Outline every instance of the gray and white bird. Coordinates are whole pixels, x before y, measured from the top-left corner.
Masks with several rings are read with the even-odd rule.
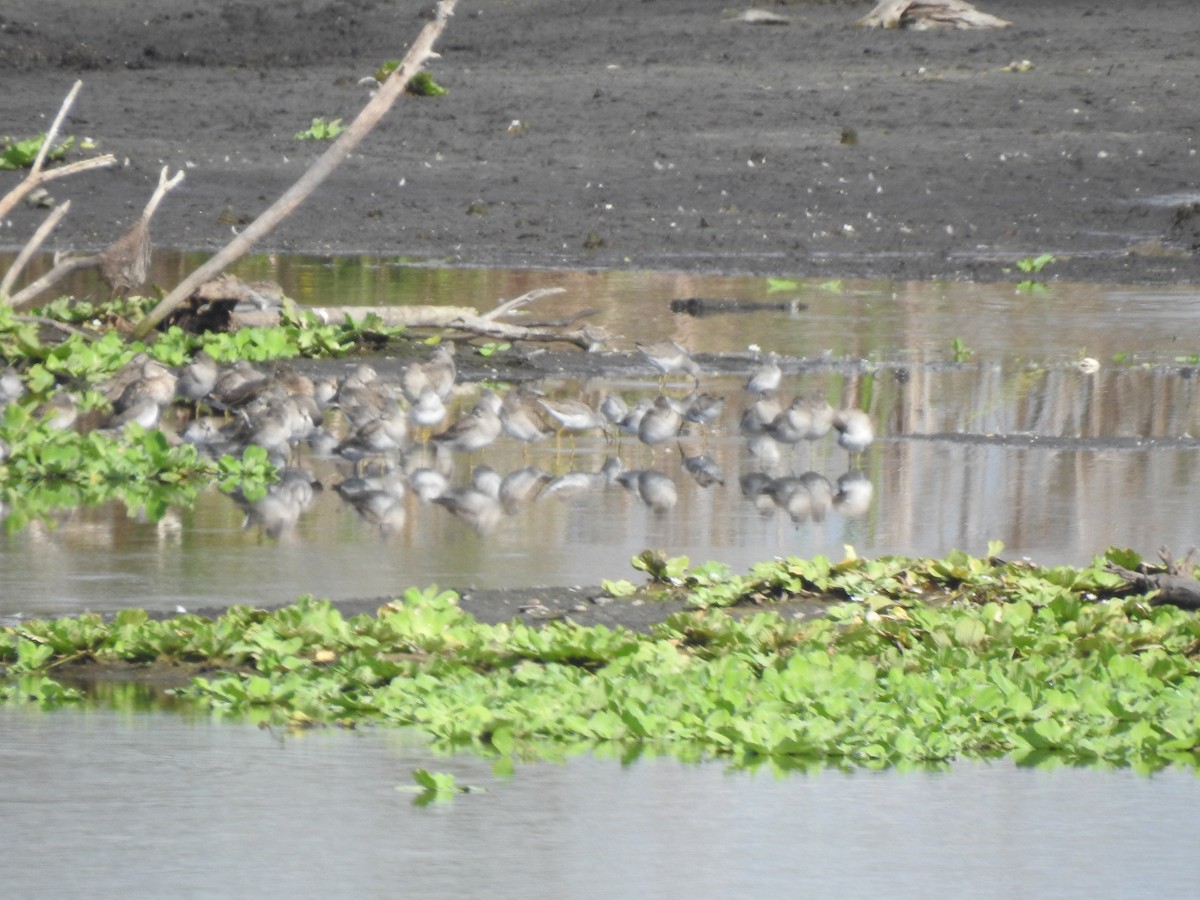
[[[863,410],[853,408],[839,410],[832,416],[832,427],[838,431],[837,443],[851,456],[852,461],[862,454],[874,441],[874,429],[870,417]]]

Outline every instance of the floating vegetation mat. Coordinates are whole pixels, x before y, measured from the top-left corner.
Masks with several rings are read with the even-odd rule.
[[[1200,624],[1195,615],[1136,593],[1106,563],[1137,564],[1131,552],[1114,550],[1085,569],[1039,567],[954,554],[946,559],[786,559],[762,564],[743,577],[671,562],[649,567],[651,582],[637,591],[645,604],[661,594],[686,594],[694,606],[642,632],[555,622],[487,625],[462,612],[453,593],[412,589],[370,615],[343,616],[329,601],[306,598],[274,612],[236,606],[215,620],[188,614],[157,621],[134,609],[106,621],[96,616],[25,622],[0,630],[0,697],[10,703],[71,704],[84,695],[52,679],[59,672],[85,665],[176,668],[185,673],[174,698],[221,714],[295,726],[404,726],[418,728],[448,752],[465,749],[497,759],[497,767],[599,749],[631,759],[642,753],[670,754],[685,760],[724,758],[737,767],[768,765],[781,771],[831,765],[875,767],[943,763],[959,757],[1011,756],[1019,762],[1130,766],[1147,771],[1173,764],[1196,765],[1200,739]],[[829,601],[823,615],[801,620],[776,603],[817,597]]]

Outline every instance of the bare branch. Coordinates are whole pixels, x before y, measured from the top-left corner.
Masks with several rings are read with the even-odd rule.
[[[47,154],[61,127],[62,122],[82,86],[82,81],[77,81],[70,90],[44,139],[37,155],[26,177],[6,195],[0,199],[0,221],[30,192],[48,181],[94,168],[110,166],[116,162],[115,156],[107,154],[87,160],[78,161],[58,168],[46,171],[43,167]]]
[[[35,176],[41,171],[46,157],[61,127],[62,122],[73,103],[83,84],[82,80],[76,80],[60,107],[59,111],[45,137],[30,170],[30,174]]]
[[[7,302],[11,288],[29,261],[49,235],[69,211],[72,201],[68,200],[51,211],[19,253],[0,282],[0,304]]]
[[[439,0],[436,18],[423,28],[397,68],[349,126],[308,170],[273,204],[219,252],[189,275],[164,298],[138,327],[136,337],[143,337],[176,309],[202,284],[220,273],[247,252],[299,206],[337,167],[374,127],[399,97],[433,52],[433,43],[440,36],[458,0]]]
[[[519,307],[535,301],[544,297],[565,293],[567,289],[560,287],[548,287],[535,289],[501,304],[480,317],[485,320],[493,320]]]
[[[85,257],[72,257],[56,262],[54,268],[32,283],[24,287],[10,298],[10,304],[15,309],[20,309],[31,304],[38,296],[71,273],[84,269],[97,267],[99,263],[99,256],[87,256]]]

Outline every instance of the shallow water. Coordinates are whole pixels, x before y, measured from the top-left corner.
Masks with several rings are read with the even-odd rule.
[[[671,337],[700,353],[738,353],[749,367],[748,344],[804,358],[803,371],[786,376],[782,394],[818,394],[836,406],[864,406],[873,416],[880,437],[857,464],[873,489],[869,503],[858,509],[835,507],[819,522],[743,496],[738,478],[764,468],[770,475],[816,471],[834,486],[851,464],[830,437],[766,465],[752,457],[736,425],[747,402],[743,375],[705,377],[702,388],[728,398],[723,416],[685,444],[688,454],[709,453],[721,468],[726,484],[702,488],[682,469],[679,449],[669,444],[653,452],[630,437],[615,445],[593,436],[523,448],[506,437],[471,459],[457,458],[453,481],[465,484],[470,466],[483,462],[503,473],[531,464],[553,472],[596,471],[611,454],[630,468],[656,468],[676,482],[678,505],[657,513],[619,487],[565,500],[541,498],[484,535],[409,494],[402,515],[380,529],[327,490],[277,537],[246,521],[245,511],[215,491],[153,523],[118,505],[65,512],[59,521],[0,536],[0,615],[44,615],[136,605],[168,610],[238,602],[285,603],[306,592],[338,598],[386,596],[411,585],[509,587],[597,583],[601,578],[635,577],[628,560],[646,548],[726,562],[737,571],[772,555],[840,555],[847,543],[863,554],[941,555],[955,547],[983,555],[990,539],[1003,541],[1007,557],[1027,555],[1044,564],[1083,563],[1108,545],[1128,545],[1148,555],[1164,544],[1181,552],[1196,542],[1196,474],[1200,414],[1192,354],[1200,350],[1200,313],[1192,288],[1142,289],[1057,284],[1031,291],[1007,285],[841,283],[776,289],[766,279],[647,273],[449,270],[393,263],[261,258],[245,263],[246,277],[276,277],[301,303],[472,302],[482,307],[540,286],[562,285],[568,292],[534,313],[555,318],[593,307],[619,350],[632,350],[633,341]],[[609,391],[630,402],[659,393],[660,380],[646,372],[577,383],[549,377],[538,385],[551,397],[582,397],[594,405]],[[699,318],[669,312],[669,300],[689,297],[795,302],[808,308]],[[347,466],[300,458],[327,486],[348,475]],[[1075,365],[1085,352],[1101,362],[1101,371],[1087,375]],[[469,408],[479,388],[468,384],[456,402]],[[666,392],[683,399],[691,384],[669,381]],[[955,340],[972,351],[953,362]]]
[[[1019,769],[1008,763],[958,763],[945,772],[819,772],[777,779],[766,773],[727,773],[720,764],[684,765],[668,759],[644,759],[628,765],[588,757],[519,767],[511,780],[494,777],[487,762],[469,757],[437,757],[406,732],[324,730],[283,738],[247,725],[158,713],[99,711],[51,713],[0,708],[0,815],[7,824],[5,894],[16,897],[412,896],[525,898],[798,896],[1007,897],[1194,896],[1196,871],[1190,835],[1200,784],[1192,773],[1172,769],[1147,778],[1128,771]],[[459,782],[487,790],[421,809],[394,787],[409,784],[416,767],[452,772]]]

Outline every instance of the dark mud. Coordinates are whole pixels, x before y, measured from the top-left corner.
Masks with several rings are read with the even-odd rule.
[[[1053,277],[1119,282],[1200,281],[1196,96],[1200,95],[1200,23],[1192,0],[1162,0],[1138,9],[1087,0],[985,0],[982,7],[1015,23],[1002,31],[954,33],[867,32],[851,27],[866,5],[794,1],[772,7],[794,19],[789,27],[766,27],[724,21],[721,4],[663,0],[504,0],[492,3],[464,0],[444,36],[431,71],[451,92],[440,98],[408,98],[263,249],[401,255],[473,265],[666,268],[701,271],[990,279],[1004,278],[1014,259],[1050,251],[1061,256]],[[287,187],[321,149],[292,137],[316,116],[351,118],[367,98],[357,81],[403,50],[428,16],[428,4],[409,0],[246,0],[199,5],[181,0],[45,0],[7,7],[0,16],[0,133],[23,135],[44,129],[75,77],[86,84],[65,131],[92,139],[128,164],[53,185],[54,196],[76,201],[54,244],[66,250],[103,247],[136,217],[163,165],[186,168],[188,181],[168,198],[154,226],[159,245],[206,249],[220,247],[238,220],[256,214]],[[4,246],[19,246],[43,213],[21,209],[0,233]],[[1020,59],[1034,63],[1031,72],[1002,71]]]
[[[1200,281],[1200,135],[1194,100],[1200,95],[1200,22],[1193,0],[1162,0],[1138,9],[1087,0],[985,0],[982,7],[1015,23],[1009,30],[971,33],[882,33],[852,28],[866,5],[796,1],[772,6],[794,20],[785,28],[723,21],[720,4],[682,0],[462,1],[430,69],[449,95],[404,100],[350,160],[259,249],[302,253],[407,256],[459,265],[644,268],[834,277],[1004,279],[1018,258],[1052,251],[1061,259],[1043,278],[1140,283]],[[189,249],[215,249],[288,187],[322,148],[293,138],[317,116],[351,118],[368,98],[358,80],[401,53],[428,17],[428,4],[409,0],[244,0],[200,5],[184,0],[41,0],[0,11],[0,134],[25,136],[45,129],[75,78],[85,86],[64,130],[118,156],[121,167],[54,183],[51,194],[74,205],[49,246],[62,250],[100,249],[134,222],[164,165],[187,170],[187,182],[167,198],[153,227],[156,244]],[[647,627],[679,607],[595,602],[596,591],[561,588],[466,595],[463,606],[488,622],[512,617]],[[45,213],[21,207],[0,228],[0,248],[20,247]],[[1035,64],[1030,72],[1003,71],[1021,59]],[[374,600],[345,604],[349,612],[376,608]],[[0,192],[19,177],[0,172]]]

